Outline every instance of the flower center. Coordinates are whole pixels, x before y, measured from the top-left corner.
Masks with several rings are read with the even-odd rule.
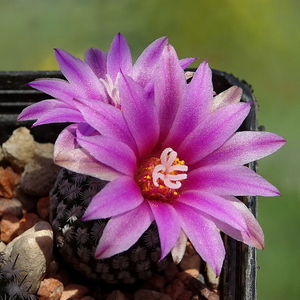
[[[160,158],[152,157],[144,161],[141,165],[137,173],[135,178],[140,188],[145,199],[152,200],[169,203],[177,199],[178,195],[177,191],[182,185],[181,181],[187,178],[187,174],[188,168],[184,163],[184,161],[179,159],[176,152],[171,148],[166,148],[161,154]]]
[[[112,100],[113,102],[112,104],[117,107],[121,106],[120,105],[119,87],[118,86],[119,74],[120,74],[119,72],[114,83],[111,77],[107,74],[106,75],[106,80],[105,80],[101,78],[100,81],[103,85],[106,90],[107,93]]]

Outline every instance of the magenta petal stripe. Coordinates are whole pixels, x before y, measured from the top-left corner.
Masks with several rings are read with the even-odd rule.
[[[148,201],[153,213],[158,229],[161,247],[161,251],[162,251],[160,260],[162,259],[169,253],[176,243],[180,236],[181,227],[178,221],[178,215],[175,209],[170,205],[159,202],[153,201]],[[172,228],[172,230],[168,229]]]
[[[219,195],[227,195],[242,196],[249,195],[272,196],[279,196],[280,194],[276,188],[266,180],[252,170],[244,166],[224,165],[214,165],[200,168],[189,173],[188,176],[184,183],[184,189],[198,189]]]
[[[210,114],[192,133],[188,135],[178,149],[178,153],[186,162],[189,165],[196,163],[220,147],[240,126],[250,110],[250,103],[238,103],[235,104],[224,106]]]
[[[237,230],[237,229],[232,227],[228,224],[217,219],[212,217],[212,219],[220,230],[233,238],[237,240],[245,243],[250,246],[255,247],[259,249],[264,249],[264,235],[262,229],[259,224],[257,220],[246,205],[242,202],[234,197],[230,196],[224,196],[225,199],[235,205],[238,210],[241,217],[243,217],[247,225],[248,231],[246,232]]]
[[[161,37],[148,46],[142,53],[138,58],[133,67],[132,76],[133,79],[142,86],[145,87],[152,78],[159,61],[162,52],[164,48],[168,41],[168,37]]]
[[[65,168],[75,172],[88,175],[104,180],[112,181],[123,174],[99,162],[93,157],[87,153],[87,151],[82,148],[79,148],[75,137],[78,124],[72,124],[63,130],[58,137],[55,143],[54,152],[54,162],[58,165]]]
[[[180,223],[182,228],[200,256],[210,265],[216,274],[216,276],[219,276],[221,271],[221,267],[224,259],[225,253],[224,245],[219,232],[214,222],[206,218],[202,215],[198,213],[198,211],[182,203],[178,202],[173,205],[178,214]]]
[[[156,109],[152,100],[147,99],[145,92],[140,85],[127,76],[121,76],[119,81],[120,91],[120,95],[122,99],[121,103],[123,114],[126,120],[126,122],[135,140],[139,153],[139,157],[143,157],[149,154],[149,150],[153,148],[157,142],[159,134],[159,127]]]
[[[77,130],[77,141],[81,147],[82,147],[92,156],[101,163],[105,164],[119,172],[123,173],[124,175],[133,176],[136,170],[136,157],[133,151],[128,145],[121,142],[112,138],[107,137],[99,135],[85,136],[81,134],[79,130]]]
[[[178,201],[197,209],[204,213],[212,216],[217,219],[221,220],[222,222],[227,223],[231,226],[241,231],[247,231],[246,223],[245,223],[244,219],[240,217],[238,209],[230,202],[226,200],[222,197],[205,191],[194,190],[190,190],[186,192],[182,192],[181,196]]]
[[[98,78],[105,78],[107,71],[106,65],[107,61],[107,54],[103,51],[99,49],[95,48],[90,48],[85,52],[84,56],[84,60],[90,67]]]
[[[108,222],[105,228],[99,244],[96,250],[95,255],[96,259],[103,259],[127,250],[129,248],[135,243],[151,224],[154,219],[150,208],[149,207],[148,203],[144,201],[135,209],[120,215],[111,218]]]
[[[118,73],[121,72],[125,74],[131,74],[132,72],[132,62],[131,53],[129,47],[125,38],[119,33],[115,37],[112,42],[110,49],[107,56],[107,73],[111,78],[115,83],[115,81]]]
[[[121,214],[133,209],[140,205],[144,200],[136,183],[131,177],[121,176],[110,182],[97,194],[93,198],[90,204],[86,210],[82,219],[85,220],[92,220],[96,219],[107,218]]]
[[[262,158],[271,154],[277,150],[285,144],[285,139],[278,135],[273,133],[265,132],[252,132],[237,132],[229,139],[218,149],[208,156],[206,157],[200,162],[201,166],[216,164],[235,164],[242,165]]]

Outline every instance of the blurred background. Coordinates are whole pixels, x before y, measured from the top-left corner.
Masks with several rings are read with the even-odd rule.
[[[58,70],[54,57],[53,48],[62,48],[81,58],[88,47],[97,47],[107,51],[115,34],[121,32],[128,41],[135,59],[146,46],[158,37],[169,36],[169,41],[176,49],[179,57],[199,57],[199,62],[208,59],[211,67],[231,73],[251,84],[260,106],[259,123],[265,125],[267,131],[277,132],[289,141],[281,150],[259,162],[259,173],[279,188],[283,197],[259,199],[259,220],[265,232],[266,249],[258,252],[258,299],[297,299],[300,294],[299,274],[300,262],[299,254],[300,242],[299,234],[300,224],[300,189],[299,180],[300,168],[299,149],[300,145],[299,124],[300,99],[298,95],[299,80],[300,20],[300,0],[212,0],[208,1],[202,0],[154,0],[148,1],[126,0],[50,0],[0,0],[0,70]],[[197,67],[198,62],[192,65]]]

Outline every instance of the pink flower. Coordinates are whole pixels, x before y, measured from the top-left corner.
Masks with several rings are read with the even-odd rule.
[[[188,238],[202,258],[209,263],[218,277],[226,254],[219,230],[244,243],[262,249],[264,245],[263,232],[256,219],[236,196],[250,195],[279,196],[278,189],[244,165],[273,153],[285,143],[284,139],[276,134],[264,132],[236,132],[250,111],[250,103],[239,103],[242,92],[240,88],[234,87],[214,97],[211,72],[206,61],[199,66],[191,82],[187,84],[182,65],[171,45],[165,43],[152,67],[144,69],[152,75],[146,75],[140,70],[140,76],[135,76],[132,70],[120,67],[120,62],[109,75],[112,80],[107,79],[105,85],[101,84],[105,71],[96,63],[90,64],[99,81],[86,75],[87,64],[74,60],[74,67],[69,63],[60,61],[61,68],[70,83],[65,83],[57,88],[63,96],[50,94],[60,100],[48,100],[37,104],[32,111],[28,108],[21,118],[39,117],[38,124],[56,121],[55,113],[48,113],[48,117],[44,117],[36,110],[37,106],[42,112],[48,109],[47,101],[60,101],[60,121],[71,121],[76,123],[68,126],[56,140],[54,158],[56,163],[73,171],[93,176],[110,182],[91,200],[82,220],[110,218],[105,228],[95,254],[96,258],[106,258],[126,250],[136,242],[154,220],[157,224],[162,251],[161,259],[171,252],[175,262],[181,261]],[[117,78],[117,89],[110,89],[105,86],[113,86]],[[68,105],[65,119],[63,105]],[[50,81],[44,81],[44,86],[51,86]]]

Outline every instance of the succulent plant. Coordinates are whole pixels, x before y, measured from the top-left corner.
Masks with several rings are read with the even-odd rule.
[[[5,258],[3,252],[0,252],[0,300],[35,300],[37,299],[33,294],[29,292],[30,288],[24,283],[24,279],[27,277],[22,276],[20,271],[16,267],[16,261],[18,257],[13,261],[9,259]]]
[[[107,182],[93,177],[80,174],[64,169],[62,169],[50,194],[50,217],[58,248],[65,261],[73,268],[82,273],[87,277],[113,284],[118,283],[130,284],[140,280],[145,280],[150,278],[154,272],[160,271],[164,269],[170,260],[169,256],[160,261],[161,252],[157,228],[154,221],[136,243],[126,251],[105,259],[94,259],[94,253],[108,219],[103,219],[88,221],[84,221],[80,220],[94,195],[98,193],[106,184]]]

